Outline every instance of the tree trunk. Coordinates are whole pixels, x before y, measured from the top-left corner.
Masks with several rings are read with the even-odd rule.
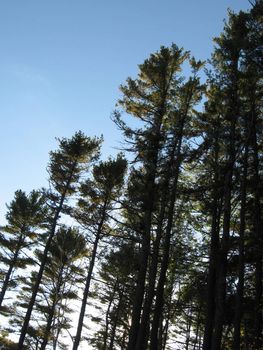
[[[215,305],[215,298],[216,266],[216,259],[218,251],[219,245],[219,224],[220,220],[219,197],[219,174],[218,157],[219,151],[218,134],[215,139],[215,146],[214,144],[215,152],[214,158],[215,160],[215,172],[213,184],[214,189],[213,192],[212,215],[211,239],[210,244],[209,265],[207,286],[206,311],[205,327],[203,343],[203,350],[210,350],[211,348],[212,337]]]
[[[140,263],[133,305],[131,326],[129,333],[129,340],[127,350],[135,350],[139,330],[141,313],[145,289],[145,283],[148,265],[148,258],[150,254],[151,229],[152,215],[155,197],[155,180],[157,168],[161,131],[161,127],[163,115],[162,112],[157,118],[155,127],[156,131],[154,132],[155,138],[149,148],[152,149],[152,156],[148,166],[146,180],[146,191],[145,205],[146,211],[144,217],[144,221],[143,225],[144,233],[140,254]]]
[[[25,317],[21,331],[18,345],[17,350],[22,350],[26,334],[28,329],[29,323],[33,309],[36,298],[42,278],[43,274],[46,264],[48,255],[52,240],[55,234],[57,224],[62,207],[65,199],[66,194],[66,190],[61,197],[59,206],[55,214],[52,226],[43,254],[42,259],[38,273],[36,279],[35,285],[34,285],[31,297]]]
[[[49,312],[47,322],[45,329],[42,343],[40,347],[40,350],[45,350],[49,339],[51,329],[56,306],[56,302],[55,299],[52,303],[51,311],[50,309]]]
[[[163,330],[162,345],[162,350],[165,350],[167,342],[168,336],[169,323],[169,319],[167,318],[165,322],[164,331]]]
[[[191,305],[190,314],[188,318],[187,326],[186,339],[186,345],[185,350],[189,350],[189,346],[191,333],[192,321],[192,307]]]
[[[197,318],[196,323],[196,328],[195,337],[193,350],[196,350],[196,348],[198,344],[199,335],[200,331],[201,319],[201,306],[198,310]]]
[[[47,240],[43,254],[42,259],[38,273],[36,279],[35,285],[34,285],[30,301],[29,302],[27,311],[24,320],[22,327],[18,344],[17,350],[22,350],[25,338],[28,328],[31,316],[35,302],[46,264],[49,251],[53,238],[55,234],[57,225],[59,218],[70,184],[71,184],[73,175],[77,165],[77,162],[74,162],[68,179],[66,183],[64,191],[61,196],[58,208],[56,210],[52,224],[51,230]]]
[[[52,301],[52,305],[50,311],[49,309],[48,317],[44,333],[43,340],[41,345],[40,350],[45,350],[47,345],[51,330],[56,308],[58,300],[58,295],[60,292],[61,286],[63,282],[62,277],[64,266],[62,266],[59,272],[59,277],[58,275],[56,290],[54,298]]]
[[[114,324],[113,324],[111,336],[110,341],[109,350],[114,350],[114,344],[116,332],[117,324],[119,319],[119,315],[121,307],[121,304],[123,296],[123,292],[121,291],[119,296],[119,300],[117,308],[115,317],[114,318]]]
[[[246,203],[247,181],[248,156],[248,139],[246,142],[244,158],[243,173],[243,177],[241,185],[241,198],[240,221],[239,238],[239,242],[238,273],[238,282],[236,296],[235,314],[234,321],[234,331],[233,346],[233,350],[240,350],[240,333],[242,316],[243,306],[244,282],[244,238],[246,222],[245,220],[246,208]]]
[[[214,330],[211,350],[221,350],[221,345],[224,319],[225,315],[225,303],[226,285],[227,263],[227,258],[229,247],[230,226],[231,212],[231,205],[232,183],[233,170],[235,161],[235,140],[236,116],[238,115],[237,111],[231,119],[231,124],[229,142],[229,150],[228,155],[229,159],[227,167],[228,167],[225,177],[224,191],[223,196],[224,200],[223,217],[223,232],[221,242],[221,246],[219,250],[218,259],[217,263],[218,263],[216,287],[217,294],[216,295],[216,307],[214,323]]]
[[[101,237],[102,230],[106,215],[107,200],[106,200],[103,207],[101,220],[99,223],[93,247],[92,254],[90,262],[84,290],[81,307],[80,313],[79,317],[77,330],[73,345],[72,350],[77,350],[81,339],[81,335],[84,321],[86,306],[89,293],[91,280],[95,262],[97,253],[98,244]]]
[[[19,239],[16,250],[15,251],[11,262],[5,277],[2,287],[0,295],[0,308],[2,305],[2,303],[4,299],[5,294],[7,290],[12,273],[17,261],[21,247],[21,245],[24,239],[24,237],[23,233],[21,233]]]
[[[259,163],[259,159],[258,150],[256,116],[254,112],[252,123],[252,139],[254,178],[254,227],[256,240],[255,249],[256,247],[255,274],[255,308],[254,312],[255,328],[255,349],[261,349],[263,344],[262,327],[262,284],[263,274],[262,272],[263,244],[262,223],[261,212],[260,194],[259,190],[260,186]]]
[[[171,171],[174,160],[174,155],[176,150],[177,144],[177,140],[176,140],[173,148],[172,153],[168,162],[168,168],[167,166],[166,177],[163,186],[164,191],[162,196],[160,212],[158,219],[158,223],[156,231],[156,238],[154,242],[154,245],[152,254],[152,258],[149,270],[149,284],[145,301],[143,306],[143,310],[137,341],[135,350],[143,350],[147,348],[147,344],[149,335],[149,322],[152,303],[154,297],[155,291],[155,285],[157,272],[159,252],[160,242],[162,237],[163,223],[165,218],[165,214],[167,206],[167,202],[169,189],[169,184],[171,177]]]
[[[164,299],[163,301],[164,288],[166,280],[166,273],[168,268],[170,252],[170,244],[171,234],[173,222],[175,201],[176,200],[178,179],[180,170],[180,166],[182,161],[181,156],[181,149],[183,133],[184,120],[182,120],[181,130],[179,134],[179,138],[175,164],[174,174],[174,178],[172,190],[170,197],[167,226],[165,232],[163,255],[161,266],[160,276],[158,282],[156,294],[156,298],[155,307],[152,325],[151,333],[151,337],[150,350],[157,350],[159,343],[158,335],[158,331],[160,324],[160,320],[163,309]]]
[[[118,281],[116,281],[114,285],[113,292],[112,291],[112,296],[108,305],[107,311],[106,314],[105,331],[103,339],[103,345],[102,350],[106,350],[107,348],[108,329],[109,327],[109,318],[112,302],[113,304],[115,294]]]

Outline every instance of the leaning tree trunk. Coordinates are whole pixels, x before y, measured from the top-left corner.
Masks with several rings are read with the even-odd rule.
[[[156,239],[154,243],[154,247],[153,251],[151,264],[149,270],[149,284],[147,292],[148,292],[143,307],[143,311],[139,328],[135,350],[142,350],[146,349],[149,336],[149,322],[151,309],[154,296],[155,292],[155,285],[157,273],[158,263],[158,255],[162,236],[163,222],[165,218],[165,214],[167,207],[166,203],[168,198],[169,183],[171,179],[174,161],[176,150],[181,148],[182,136],[184,126],[186,118],[188,114],[193,94],[193,85],[190,85],[188,93],[186,97],[185,105],[185,109],[182,113],[180,124],[180,129],[178,137],[174,137],[171,154],[170,153],[166,171],[166,177],[163,186],[164,189],[161,202],[161,206],[156,233]]]
[[[118,283],[118,278],[114,284],[114,285],[110,300],[107,308],[105,320],[105,330],[103,338],[103,345],[102,350],[106,350],[107,348],[108,333],[109,325],[110,322],[109,319],[112,303],[113,303],[117,287]]]
[[[216,308],[214,322],[214,331],[212,341],[212,350],[221,350],[221,345],[223,328],[225,313],[225,302],[226,286],[227,264],[227,259],[229,248],[230,225],[231,217],[231,199],[232,191],[233,179],[232,179],[236,153],[235,149],[236,127],[236,118],[237,114],[236,110],[234,114],[231,118],[231,123],[229,139],[229,151],[228,155],[229,159],[225,179],[223,198],[224,198],[223,217],[223,232],[221,242],[221,246],[219,250],[218,258],[218,262],[216,286]]]
[[[215,139],[214,152],[215,168],[215,172],[213,184],[213,192],[212,215],[211,240],[210,243],[209,266],[208,273],[206,306],[206,310],[205,329],[203,341],[203,350],[210,350],[211,348],[214,318],[215,300],[215,294],[216,290],[215,286],[216,278],[216,259],[218,251],[219,245],[219,225],[220,219],[219,196],[219,173],[218,156],[219,152],[218,135]]]
[[[245,148],[242,183],[241,184],[241,202],[240,217],[239,240],[239,245],[238,249],[239,253],[238,260],[238,282],[236,294],[236,300],[234,322],[234,331],[233,346],[233,350],[240,350],[240,335],[242,315],[243,305],[244,283],[244,238],[246,223],[245,217],[246,213],[246,206],[247,184],[248,160],[248,134],[247,137]]]
[[[154,296],[155,292],[155,284],[156,280],[158,263],[160,243],[162,237],[163,223],[165,218],[165,214],[167,207],[167,202],[169,190],[169,184],[171,177],[171,171],[174,160],[174,155],[176,150],[177,144],[177,140],[176,140],[168,163],[165,180],[163,186],[164,191],[163,191],[160,210],[156,232],[156,238],[153,245],[152,260],[149,269],[149,285],[147,291],[147,295],[143,307],[143,311],[139,330],[135,350],[143,350],[147,348],[147,344],[149,335],[149,322],[151,309]]]
[[[154,209],[155,193],[155,181],[157,169],[160,144],[162,119],[164,114],[163,112],[156,116],[155,127],[153,131],[153,140],[149,146],[151,150],[151,157],[148,162],[148,166],[146,178],[146,196],[144,205],[146,209],[144,217],[143,227],[144,231],[139,259],[140,265],[138,274],[134,300],[133,304],[131,325],[129,333],[129,340],[127,350],[134,350],[136,345],[137,338],[139,330],[141,313],[145,289],[145,284],[148,265],[148,260],[150,253],[151,230],[153,207]]]
[[[199,336],[201,323],[201,306],[198,310],[196,322],[196,326],[195,337],[194,343],[193,350],[196,350],[198,343]]]
[[[102,216],[100,221],[98,227],[96,234],[95,241],[93,245],[92,254],[90,262],[87,276],[86,280],[85,285],[79,317],[77,330],[73,345],[72,350],[77,350],[80,342],[81,340],[81,335],[84,322],[85,313],[87,301],[89,293],[91,280],[97,254],[98,244],[101,237],[103,226],[106,216],[106,214],[107,200],[105,200],[102,211]]]
[[[259,162],[258,147],[256,125],[256,115],[255,112],[253,116],[252,127],[252,139],[253,159],[254,181],[254,226],[256,241],[255,247],[256,247],[255,274],[255,308],[254,312],[255,328],[255,349],[261,349],[263,344],[262,327],[262,294],[263,290],[262,285],[263,273],[262,269],[263,247],[262,221],[261,214],[261,205],[259,188],[260,188]]]
[[[0,307],[1,307],[10,281],[11,276],[18,259],[21,247],[22,242],[23,244],[24,237],[23,233],[21,233],[19,239],[18,244],[17,242],[17,247],[15,251],[11,262],[10,263],[8,270],[5,276],[4,280],[0,294]]]
[[[53,322],[56,309],[58,300],[58,295],[59,295],[62,283],[63,283],[62,276],[64,268],[64,264],[60,269],[57,281],[56,289],[54,298],[52,301],[51,309],[49,309],[48,313],[48,317],[44,332],[43,340],[41,345],[40,350],[45,350],[48,343],[49,338],[52,327],[52,324]]]
[[[71,176],[69,181],[68,181],[66,189],[62,195],[60,201],[59,205],[57,209],[54,217],[52,227],[48,239],[46,243],[41,262],[39,270],[36,279],[35,285],[34,285],[30,301],[29,300],[28,308],[26,313],[21,331],[18,345],[17,350],[22,350],[24,342],[28,328],[31,316],[39,288],[47,261],[47,259],[52,240],[55,234],[56,229],[58,220],[63,206],[67,191],[71,181]],[[71,175],[73,175],[73,170]]]
[[[114,318],[114,323],[113,323],[111,335],[110,339],[109,350],[114,350],[114,345],[116,334],[117,324],[119,320],[119,316],[121,308],[121,305],[123,297],[123,291],[120,291],[119,296],[119,301],[117,307],[116,314]]]
[[[166,273],[169,265],[170,247],[171,234],[173,222],[174,214],[174,210],[177,193],[177,188],[180,169],[181,164],[182,160],[181,149],[183,134],[184,121],[183,119],[180,132],[175,164],[173,185],[169,203],[168,218],[167,226],[165,232],[164,244],[163,253],[163,258],[162,258],[160,275],[157,286],[155,307],[152,325],[151,333],[150,350],[158,350],[159,343],[158,334],[158,330],[160,325],[160,321],[161,315],[163,311],[164,298],[163,296],[164,292],[164,288],[166,280]]]

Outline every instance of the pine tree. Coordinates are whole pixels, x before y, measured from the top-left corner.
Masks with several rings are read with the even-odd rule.
[[[36,229],[37,230],[45,227],[47,211],[44,198],[39,191],[33,191],[28,195],[21,190],[17,190],[11,203],[7,206],[8,210],[6,216],[8,224],[1,228],[3,232],[0,237],[0,242],[3,253],[1,260],[7,267],[1,271],[3,281],[0,294],[0,307],[1,307],[6,293],[10,288],[13,289],[19,284],[20,278],[17,274],[17,269],[24,269],[31,263],[31,259],[23,253],[36,241],[37,235]]]
[[[33,289],[32,294],[25,317],[20,336],[18,350],[22,350],[31,315],[38,291],[46,264],[48,255],[53,238],[56,232],[57,225],[64,206],[65,201],[73,194],[77,191],[79,179],[84,170],[86,170],[90,162],[97,158],[101,140],[94,138],[87,138],[82,132],[78,132],[70,139],[63,138],[59,140],[59,149],[50,153],[50,162],[48,168],[50,179],[50,185],[53,187],[54,191],[49,193],[49,197],[51,200],[51,204],[53,211],[48,237],[43,254],[43,256]]]
[[[40,293],[46,295],[45,299],[48,299],[48,305],[45,307],[44,312],[46,321],[44,325],[43,338],[40,348],[40,350],[44,350],[48,343],[50,337],[53,343],[53,349],[55,349],[61,331],[69,327],[68,321],[66,315],[69,313],[68,302],[77,299],[77,285],[84,280],[84,270],[77,265],[78,261],[87,255],[88,252],[85,237],[79,233],[77,229],[65,227],[61,226],[58,231],[52,242],[46,267],[43,275]],[[40,252],[40,260],[42,259],[42,255]]]
[[[160,322],[163,310],[164,300],[164,293],[166,281],[166,275],[169,264],[170,256],[170,248],[173,229],[176,202],[179,196],[178,185],[182,165],[189,154],[189,148],[188,143],[191,138],[197,136],[191,127],[195,115],[194,107],[200,100],[202,96],[203,87],[200,83],[197,74],[203,64],[202,62],[197,62],[192,58],[190,62],[193,72],[193,76],[181,86],[179,88],[174,102],[177,109],[176,117],[174,123],[177,126],[171,128],[172,140],[166,147],[172,149],[168,154],[168,164],[171,164],[171,174],[165,173],[167,177],[171,176],[171,181],[167,185],[168,189],[170,192],[166,202],[168,202],[166,218],[167,222],[163,229],[164,231],[162,256],[159,279],[157,285],[155,306],[151,334],[151,342],[150,349],[158,349],[158,334],[160,334]]]
[[[134,350],[136,345],[140,322],[141,313],[145,290],[146,282],[146,277],[151,244],[151,234],[153,213],[156,201],[156,182],[161,152],[164,143],[165,127],[165,123],[171,116],[172,103],[177,84],[179,79],[178,74],[181,69],[181,64],[187,59],[188,54],[174,45],[170,48],[166,48],[162,47],[159,52],[151,55],[149,59],[139,66],[140,72],[136,80],[129,78],[126,85],[121,86],[121,90],[123,94],[120,104],[125,111],[141,121],[144,127],[132,130],[121,119],[120,114],[116,114],[115,119],[116,122],[133,145],[132,150],[135,154],[135,160],[143,167],[139,170],[145,175],[141,179],[144,188],[144,192],[141,205],[143,211],[141,216],[140,229],[142,236],[142,240],[140,258],[140,265],[133,308],[131,328],[130,329],[128,350]]]
[[[81,340],[81,335],[84,321],[86,306],[90,290],[90,286],[99,244],[100,240],[106,235],[106,236],[110,234],[109,224],[110,218],[110,214],[114,208],[115,202],[120,196],[126,169],[126,160],[119,154],[116,159],[110,159],[104,162],[101,162],[93,167],[93,180],[88,179],[81,187],[81,196],[78,209],[75,213],[75,216],[79,223],[87,229],[94,238],[91,250],[91,255],[83,295],[77,330],[76,335],[74,339],[73,350],[77,349]]]
[[[112,250],[104,257],[98,276],[98,286],[95,298],[99,300],[102,306],[99,317],[95,318],[96,323],[99,323],[100,327],[99,331],[95,333],[91,342],[95,349],[107,350],[114,349],[124,349],[127,345],[129,326],[129,321],[132,309],[132,298],[134,290],[134,280],[138,264],[137,258],[138,258],[134,243],[126,243],[124,238],[121,242],[113,238],[115,243]]]
[[[64,348],[65,344],[59,340],[60,336],[71,327],[70,314],[74,311],[70,306],[71,303],[78,299],[77,287],[80,287],[84,279],[83,258],[88,254],[86,242],[85,238],[76,228],[68,227],[61,225],[53,239],[37,297],[35,303],[30,325],[25,341],[26,346],[30,348],[34,348],[44,349],[48,346]],[[32,271],[30,276],[25,280],[17,297],[15,313],[11,319],[12,331],[16,333],[23,320],[23,309],[27,307],[37,275],[37,271]],[[41,241],[35,252],[35,262],[40,263],[43,256],[41,248]]]

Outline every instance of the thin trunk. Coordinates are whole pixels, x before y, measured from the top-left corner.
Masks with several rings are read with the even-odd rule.
[[[201,306],[198,311],[196,325],[196,332],[195,337],[193,350],[196,350],[196,348],[198,341],[200,328],[201,320]]]
[[[90,262],[84,290],[81,307],[78,323],[77,332],[74,341],[73,345],[72,350],[77,350],[80,342],[81,340],[81,335],[84,321],[86,306],[90,288],[90,284],[94,267],[95,262],[97,253],[98,244],[101,237],[102,230],[106,215],[107,200],[106,200],[103,207],[101,220],[99,223],[93,247],[92,254]]]
[[[114,348],[114,344],[116,333],[117,324],[119,319],[119,315],[121,308],[121,304],[123,296],[123,292],[121,292],[119,298],[118,306],[117,307],[116,314],[114,318],[114,324],[113,324],[111,336],[110,341],[109,350],[113,350]]]
[[[176,149],[177,145],[177,141],[175,141],[170,158],[168,164],[167,170],[167,174],[163,185],[164,191],[162,196],[160,213],[158,219],[158,223],[156,231],[156,237],[153,248],[151,264],[149,270],[149,284],[145,301],[143,306],[143,310],[137,341],[135,350],[140,350],[146,349],[149,335],[149,322],[151,309],[154,296],[155,292],[155,284],[157,273],[158,262],[160,242],[162,237],[163,222],[164,222],[168,196],[169,190],[169,184],[171,177],[171,171],[174,160],[174,156]]]
[[[35,302],[46,264],[49,251],[56,229],[57,225],[60,215],[64,202],[67,192],[72,180],[73,174],[75,170],[77,164],[78,163],[74,162],[68,179],[66,184],[65,189],[61,196],[60,200],[59,205],[55,213],[51,229],[43,254],[39,270],[36,279],[35,285],[34,285],[31,297],[21,330],[20,336],[18,344],[17,350],[22,350],[23,348],[24,342],[27,332],[31,316]]]
[[[170,252],[170,244],[171,234],[173,222],[175,201],[176,201],[178,180],[179,176],[180,168],[182,160],[181,157],[181,149],[183,133],[184,121],[182,121],[181,130],[179,138],[175,168],[174,173],[174,180],[171,194],[168,213],[168,219],[167,226],[165,232],[163,255],[161,266],[160,276],[158,282],[156,294],[156,298],[154,314],[152,325],[151,334],[151,339],[150,350],[158,350],[158,329],[160,325],[160,320],[163,309],[164,299],[163,301],[164,288],[166,280],[166,273],[168,268]]]
[[[49,339],[50,333],[52,327],[52,323],[55,311],[56,306],[56,302],[57,301],[53,300],[51,309],[49,311],[47,322],[44,333],[43,340],[41,345],[40,350],[45,350]]]
[[[255,326],[255,349],[261,349],[263,344],[262,327],[262,296],[263,288],[262,284],[263,274],[262,268],[263,248],[263,243],[262,224],[261,211],[260,194],[259,190],[260,186],[259,163],[258,147],[256,125],[256,117],[254,112],[254,117],[252,123],[252,139],[254,178],[254,227],[256,240],[255,279],[255,308],[254,312]]]
[[[2,305],[2,303],[9,284],[12,273],[17,261],[21,247],[21,245],[24,239],[24,235],[25,234],[21,233],[19,239],[16,250],[15,251],[13,256],[12,261],[11,261],[3,283],[0,295],[0,308]]]
[[[176,273],[175,268],[169,272],[172,273],[173,278],[168,282],[170,282],[170,286],[168,287],[168,291],[169,299],[167,302],[167,309],[165,319],[165,323],[163,328],[162,339],[162,345],[161,349],[164,350],[165,350],[168,338],[168,334],[170,323],[170,321],[173,317],[176,311],[176,306],[175,306],[172,314],[171,310],[172,312],[172,306],[171,308],[172,303],[174,287],[176,283],[175,280],[175,272]],[[179,296],[180,293],[180,283],[177,291]],[[177,304],[179,304],[179,300],[181,299],[177,299]]]
[[[22,350],[26,334],[28,329],[29,323],[35,302],[36,298],[42,278],[43,274],[46,264],[49,251],[52,240],[55,234],[55,232],[60,213],[61,212],[65,197],[66,193],[66,191],[61,197],[60,203],[55,215],[52,226],[51,231],[44,250],[40,266],[34,287],[33,288],[32,294],[24,320],[20,336],[17,350]]]
[[[190,337],[191,333],[192,321],[192,306],[191,306],[189,318],[187,324],[186,342],[186,348],[184,349],[188,350],[189,349]]]
[[[235,166],[236,156],[236,128],[237,122],[240,116],[240,101],[238,93],[239,75],[239,67],[240,49],[236,47],[230,52],[231,56],[231,61],[228,74],[229,78],[228,92],[229,98],[225,116],[230,122],[229,138],[226,140],[227,144],[226,157],[228,159],[225,177],[223,196],[224,203],[223,212],[223,225],[221,242],[217,261],[218,265],[217,269],[216,288],[216,305],[214,321],[214,330],[212,338],[212,343],[211,350],[220,350],[221,346],[223,329],[225,318],[226,283],[230,234],[231,214],[232,207],[231,205],[233,181],[233,171]]]
[[[115,294],[118,281],[116,281],[114,285],[114,286],[111,298],[109,303],[108,306],[106,314],[105,330],[103,342],[103,346],[102,350],[106,350],[107,348],[108,329],[109,327],[109,318],[112,302],[113,304]]]
[[[246,208],[247,181],[248,156],[248,139],[245,148],[244,160],[243,177],[241,187],[241,201],[240,218],[239,241],[238,271],[238,282],[236,296],[235,314],[234,321],[234,331],[233,346],[233,350],[240,350],[240,333],[242,316],[243,308],[244,280],[244,238],[246,222],[245,220]]]
[[[219,180],[218,157],[219,152],[218,135],[215,139],[215,156],[214,154],[215,162],[215,172],[213,184],[214,188],[213,192],[212,215],[211,239],[210,244],[209,265],[207,286],[206,311],[205,327],[203,343],[203,350],[210,350],[211,347],[213,328],[214,313],[215,307],[215,295],[216,287],[215,289],[216,275],[216,260],[219,244],[219,224],[220,220],[219,209]]]
[[[64,300],[64,305],[59,308],[58,311],[56,318],[55,317],[54,322],[57,322],[56,331],[56,333],[53,339],[53,350],[55,350],[57,346],[59,337],[62,329],[61,328],[62,324],[61,320],[65,314],[65,308],[67,302],[68,301]],[[65,290],[66,285],[64,280],[63,287],[61,293],[63,294]]]
[[[64,264],[59,271],[59,277],[58,275],[56,290],[55,295],[52,301],[52,305],[51,308],[48,313],[48,317],[44,333],[43,340],[41,345],[40,350],[45,350],[47,345],[51,330],[56,308],[58,301],[58,294],[60,293],[60,289],[63,282],[62,277],[63,272],[64,268]]]
[[[58,316],[57,321],[57,328],[55,336],[53,340],[53,350],[57,350],[56,349],[58,343],[58,339],[60,334],[60,326],[59,328],[60,321]]]
[[[147,273],[148,258],[150,250],[150,234],[148,230],[148,232],[144,234],[140,255],[140,266],[137,281],[132,313],[132,321],[129,333],[129,341],[127,350],[134,350],[136,345],[137,337],[139,328],[141,311],[143,301],[145,286],[146,273]]]
[[[165,322],[162,330],[161,345],[160,349],[165,350],[168,338],[168,333],[170,324],[171,312],[171,308],[170,306],[172,302],[172,289],[169,294],[170,294],[170,297],[168,303],[167,301],[168,308],[165,319]]]
[[[132,320],[131,325],[129,333],[129,340],[127,350],[134,350],[136,345],[139,330],[141,313],[143,301],[145,290],[145,283],[148,265],[148,258],[150,254],[151,228],[153,207],[154,207],[155,191],[155,180],[157,168],[159,151],[161,131],[161,125],[163,116],[163,112],[157,118],[155,137],[155,139],[150,146],[153,153],[147,170],[146,191],[145,205],[146,211],[144,217],[144,235],[142,240],[142,244],[140,254],[140,264],[136,286],[134,302],[133,301]]]
[[[233,180],[232,182],[234,164],[235,160],[235,135],[236,119],[237,113],[235,113],[231,120],[231,124],[229,142],[230,142],[229,149],[229,157],[228,168],[226,172],[223,197],[224,198],[223,219],[223,232],[221,241],[221,245],[218,256],[218,270],[216,285],[216,308],[214,322],[214,330],[211,350],[221,350],[221,345],[223,328],[225,313],[225,304],[226,286],[227,264],[227,259],[229,247],[230,226],[231,214],[231,199]]]
[[[165,324],[163,332],[162,343],[162,350],[165,350],[168,336],[169,322],[169,318],[167,318]]]
[[[159,342],[158,346],[158,350],[162,350],[163,334],[163,315],[162,313],[160,320],[159,334],[158,336]]]
[[[158,342],[158,327],[160,327],[160,323],[161,315],[163,311],[164,299],[163,301],[164,288],[166,280],[166,273],[168,268],[170,252],[170,244],[172,225],[173,225],[174,209],[177,193],[177,187],[180,170],[180,168],[182,161],[181,150],[184,130],[185,124],[189,111],[194,91],[194,84],[191,84],[190,83],[185,102],[185,108],[181,112],[181,117],[177,139],[176,144],[177,149],[175,153],[175,157],[172,168],[174,168],[174,177],[172,191],[170,197],[170,201],[168,211],[168,221],[167,226],[165,231],[164,246],[163,258],[162,258],[160,275],[157,286],[155,307],[152,325],[150,340],[150,350],[157,350],[159,345]],[[195,80],[195,76],[192,81],[193,83]]]

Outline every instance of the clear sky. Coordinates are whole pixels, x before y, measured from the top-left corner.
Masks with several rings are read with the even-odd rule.
[[[105,142],[103,149],[104,156],[115,153],[114,147],[118,146],[120,136],[110,118],[119,94],[118,87],[129,76],[136,76],[137,65],[162,45],[169,45],[173,42],[191,51],[197,59],[208,59],[213,47],[212,38],[221,32],[228,8],[237,10],[250,8],[247,0],[75,0],[1,0],[0,5],[0,118],[1,125],[0,150],[2,168],[0,174],[0,226],[6,211],[5,204],[13,198],[14,191],[19,188],[29,191],[46,185],[47,176],[46,169],[49,151],[56,148],[55,137],[70,136],[79,129],[91,136],[104,134]]]

